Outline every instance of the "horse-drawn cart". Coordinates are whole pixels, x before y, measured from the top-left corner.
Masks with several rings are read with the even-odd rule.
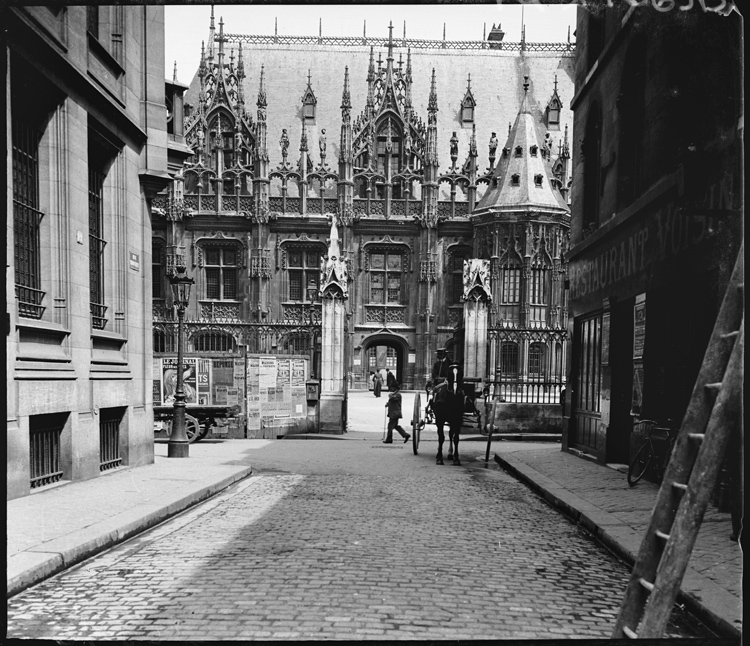
[[[185,415],[185,428],[189,443],[196,442],[206,437],[210,431],[224,428],[226,418],[238,415],[240,411],[239,405],[187,405]],[[171,435],[174,412],[174,406],[154,406],[154,430],[156,438],[167,438]]]

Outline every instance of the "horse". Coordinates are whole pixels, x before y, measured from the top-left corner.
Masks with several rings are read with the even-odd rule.
[[[452,460],[452,465],[460,465],[458,446],[460,430],[463,418],[465,394],[454,379],[453,383],[446,381],[436,386],[433,391],[432,408],[434,412],[439,441],[436,459],[436,464],[443,465],[442,449],[444,441],[444,424],[449,424],[449,438],[450,446],[447,458]]]

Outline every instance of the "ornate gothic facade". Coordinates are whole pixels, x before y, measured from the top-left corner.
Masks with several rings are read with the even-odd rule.
[[[556,382],[559,394],[567,320],[564,253],[568,238],[569,144],[572,115],[562,106],[572,98],[573,45],[503,43],[494,28],[490,39],[475,42],[419,41],[393,37],[321,39],[229,35],[212,17],[208,42],[202,48],[200,67],[185,95],[184,140],[192,155],[177,173],[173,187],[154,202],[154,303],[156,356],[171,349],[159,325],[171,320],[167,275],[176,255],[185,253],[197,292],[189,313],[188,352],[201,353],[210,347],[231,354],[242,344],[250,351],[309,352],[317,337],[305,328],[319,321],[321,274],[332,223],[338,224],[340,254],[346,265],[346,341],[343,361],[349,387],[366,388],[370,371],[388,364],[406,388],[424,388],[439,347],[449,347],[456,359],[464,359],[464,303],[480,292],[489,312],[483,374],[467,375],[485,381]],[[470,258],[487,261],[483,276],[487,289],[477,291],[463,267]],[[300,334],[256,334],[260,326],[277,330],[296,323]],[[206,329],[220,341],[205,345]],[[243,326],[254,326],[251,336],[240,332]]]

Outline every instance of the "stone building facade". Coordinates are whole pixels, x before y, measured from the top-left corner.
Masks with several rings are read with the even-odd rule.
[[[439,347],[447,347],[461,363],[469,343],[476,358],[466,375],[482,383],[499,380],[555,382],[559,394],[566,323],[564,250],[567,244],[571,113],[562,106],[572,98],[573,44],[506,43],[498,26],[483,42],[422,41],[395,37],[330,38],[264,37],[229,33],[213,16],[198,70],[185,95],[185,141],[194,152],[171,189],[155,201],[154,257],[163,257],[162,282],[165,286],[173,257],[184,253],[197,287],[188,314],[187,351],[196,355],[233,356],[241,352],[295,352],[311,356],[314,374],[319,374],[319,336],[312,327],[320,323],[321,260],[325,263],[332,223],[337,224],[338,246],[348,272],[343,361],[347,388],[368,388],[371,371],[388,366],[405,389],[424,389]],[[487,313],[486,328],[464,331],[466,300],[472,290],[470,259],[487,262],[479,275]],[[174,353],[174,343],[167,332],[173,315],[167,291],[154,301],[156,355]],[[297,333],[282,327],[298,323]],[[267,335],[264,327],[283,331]]]
[[[166,119],[164,109],[164,13],[162,7],[72,7],[57,6],[9,7],[3,11],[7,159],[6,224],[6,312],[7,496],[12,499],[57,482],[86,480],[121,465],[147,464],[153,461],[151,286],[151,217],[148,200],[168,183]]]
[[[567,392],[564,449],[579,451],[607,463],[628,463],[639,442],[632,429],[639,419],[655,420],[663,425],[680,426],[742,241],[742,18],[734,11],[725,17],[698,5],[659,11],[650,4],[635,7],[622,3],[600,12],[579,8],[577,34],[579,54],[575,72],[573,164],[571,247],[569,252],[571,369]]]

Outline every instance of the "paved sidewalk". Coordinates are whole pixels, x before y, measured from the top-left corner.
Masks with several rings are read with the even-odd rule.
[[[496,462],[513,475],[528,484],[550,503],[591,532],[631,566],[640,548],[658,492],[658,485],[643,480],[632,488],[628,486],[625,473],[562,451],[559,445],[534,444],[519,448],[518,444],[504,448],[502,443],[492,443],[492,450]],[[742,552],[739,543],[730,540],[731,528],[730,513],[719,513],[711,504],[705,516],[682,583],[679,600],[710,627],[724,635],[740,637],[742,628]]]
[[[252,474],[248,452],[252,445],[266,440],[234,440],[217,442],[205,441],[190,445],[190,458],[167,458],[167,443],[155,444],[155,463],[148,465],[118,469],[87,481],[59,485],[7,502],[7,595],[11,596],[103,550],[161,522]]]
[[[89,481],[53,487],[7,503],[7,577],[8,597],[180,512],[252,474],[253,451],[275,440],[204,440],[191,446],[189,459],[168,459],[166,443],[157,443],[155,464],[117,470]],[[630,489],[623,473],[561,451],[559,443],[523,443],[494,440],[491,448],[497,462],[598,537],[626,561],[632,561],[639,548],[657,492],[657,486],[645,481]],[[731,525],[729,516],[710,509],[704,522],[683,583],[683,600],[697,616],[723,634],[739,636],[742,625],[741,581],[742,557],[739,545],[729,540]],[[353,432],[342,436],[349,441],[373,440],[379,431]],[[430,443],[434,441],[428,432],[423,440]]]

